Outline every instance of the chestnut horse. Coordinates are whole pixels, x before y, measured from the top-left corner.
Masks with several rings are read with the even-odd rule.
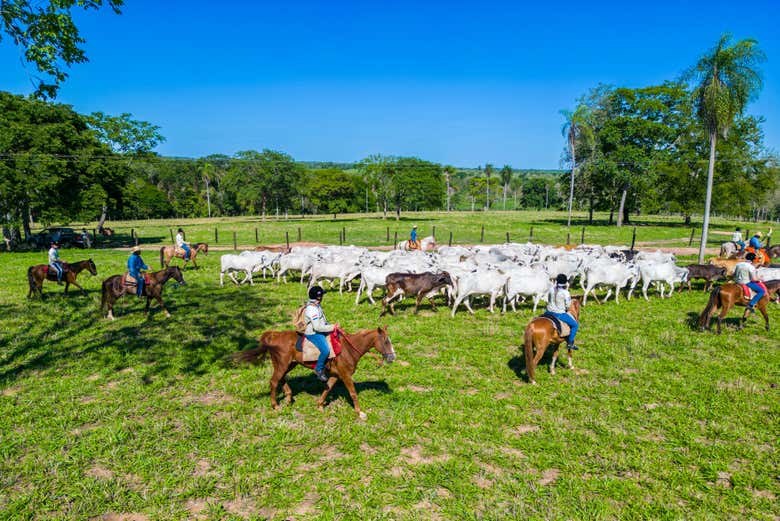
[[[164,304],[161,297],[164,284],[171,278],[175,280],[180,284],[185,284],[180,267],[174,266],[155,272],[149,274],[149,283],[144,285],[142,296],[146,297],[145,315],[148,315],[151,301],[152,298],[156,299],[160,307],[164,312],[167,318],[171,316]],[[135,286],[126,287],[122,282],[123,275],[114,275],[104,280],[102,284],[102,289],[101,310],[107,307],[107,317],[114,321],[113,310],[113,306],[116,300],[126,294],[135,295],[136,290]]]
[[[33,297],[36,292],[43,298],[42,287],[44,280],[55,281],[57,280],[56,272],[46,264],[41,264],[28,267],[27,273],[29,285],[29,289],[28,298]],[[64,294],[68,294],[69,285],[72,284],[81,290],[82,294],[86,295],[86,291],[75,281],[80,272],[86,269],[94,276],[98,274],[92,258],[74,263],[65,263],[67,270],[63,274],[62,280],[65,282]]]
[[[173,257],[184,259],[185,254],[184,254],[183,250],[178,250],[173,246],[164,246],[160,248],[160,261],[161,267],[168,268]],[[188,260],[184,260],[184,267],[188,261],[191,260],[195,268],[198,268],[196,261],[197,254],[201,251],[204,255],[208,255],[208,244],[204,243],[196,243],[190,247],[190,259]]]
[[[745,297],[742,287],[735,283],[726,283],[714,289],[706,306],[700,316],[698,322],[699,330],[710,329],[711,318],[715,311],[721,309],[717,319],[717,333],[721,334],[722,321],[734,305],[747,306],[750,300]],[[762,297],[755,307],[760,311],[764,318],[766,331],[769,331],[769,318],[767,312],[767,305],[773,295],[777,293],[780,288],[780,280],[765,282],[768,293]],[[741,330],[746,322],[749,312],[746,308],[737,330]],[[776,297],[780,301],[780,296]]]
[[[361,410],[352,376],[361,357],[374,347],[388,363],[392,363],[396,357],[386,326],[373,329],[362,330],[352,334],[342,334],[342,350],[339,355],[327,361],[326,368],[330,374],[326,387],[317,402],[318,407],[323,410],[326,398],[339,379],[342,380],[352,399],[355,411],[362,420],[367,417]],[[279,409],[277,398],[277,387],[282,382],[287,404],[292,404],[292,391],[285,377],[296,365],[303,364],[302,355],[295,347],[298,335],[295,331],[266,331],[260,336],[259,347],[232,354],[233,361],[255,363],[263,361],[269,354],[273,365],[273,372],[270,379],[270,394],[271,404],[274,409]]]
[[[542,317],[536,317],[525,327],[524,340],[524,352],[527,375],[531,384],[536,384],[535,371],[537,365],[545,353],[548,346],[552,344],[554,348],[553,357],[550,366],[550,373],[554,375],[560,344],[566,342],[566,338],[560,337],[552,321]],[[578,322],[581,306],[579,298],[573,298],[568,311]],[[573,369],[573,351],[568,348],[568,368]]]

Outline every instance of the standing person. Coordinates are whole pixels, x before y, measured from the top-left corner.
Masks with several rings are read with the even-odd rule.
[[[747,307],[748,312],[754,312],[754,307],[766,293],[765,287],[761,282],[756,269],[753,263],[756,258],[755,254],[751,252],[746,254],[745,261],[736,264],[734,271],[734,281],[738,284],[745,286],[755,291],[755,295],[750,301]]]
[[[573,343],[580,324],[577,321],[568,311],[572,301],[568,288],[568,279],[565,274],[558,274],[556,278],[556,283],[549,291],[547,297],[547,302],[546,313],[551,315],[570,326],[571,331],[567,339],[567,348],[571,350],[576,350],[579,348]]]
[[[136,294],[140,298],[143,294],[143,290],[145,282],[144,277],[141,271],[149,269],[142,259],[141,256],[141,250],[139,246],[134,246],[131,250],[131,254],[128,260],[127,267],[128,265],[128,271],[131,276],[136,279],[136,283],[137,287]]]
[[[306,305],[304,312],[306,324],[305,335],[306,339],[316,346],[320,352],[315,368],[315,374],[318,380],[323,382],[327,382],[328,378],[325,373],[325,364],[331,351],[325,335],[332,333],[338,324],[333,325],[328,323],[321,306],[322,299],[326,292],[319,286],[313,286],[308,293],[309,300]]]
[[[48,266],[56,272],[57,280],[57,285],[62,285],[62,277],[64,273],[64,267],[59,257],[59,244],[55,241],[53,241],[50,248],[48,252]]]
[[[83,247],[87,249],[91,248],[91,241],[90,236],[85,227],[82,230],[81,236]]]
[[[185,241],[184,237],[184,233],[182,228],[178,228],[178,231],[175,238],[176,247],[184,250],[185,254],[183,259],[189,261],[191,251],[189,246]]]
[[[743,239],[741,230],[738,226],[732,236],[732,241],[739,246],[739,252],[741,252],[745,249],[746,245]]]

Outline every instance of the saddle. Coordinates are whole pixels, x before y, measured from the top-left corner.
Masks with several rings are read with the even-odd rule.
[[[566,338],[571,334],[571,329],[569,325],[565,323],[560,321],[557,317],[549,313],[544,313],[540,318],[546,319],[552,322],[561,338]]]
[[[319,349],[304,336],[299,334],[296,341],[295,348],[297,351],[302,353],[302,359],[305,365],[311,367],[315,366],[320,353]],[[326,340],[330,348],[328,359],[332,359],[339,355],[341,351],[341,345],[336,332],[326,335]]]
[[[184,257],[186,254],[185,250],[183,248],[179,248],[177,246],[174,250],[174,255],[178,257]]]
[[[69,272],[70,270],[69,268],[69,264],[61,261],[60,262],[63,270],[63,274]],[[50,265],[46,264],[48,265],[44,265],[43,271],[45,275],[49,275],[48,274],[50,270]]]
[[[739,284],[743,291],[744,298],[749,301],[756,295],[756,292],[752,289],[746,284]],[[762,281],[757,284],[762,286],[764,290],[765,294],[769,294],[768,290]]]
[[[137,287],[137,279],[130,275],[129,272],[125,272],[122,277],[121,282],[123,286],[132,287]],[[144,282],[147,287],[150,283],[150,277],[148,273],[144,273]]]
[[[421,245],[420,241],[416,241],[408,240],[408,248],[409,250],[413,250],[420,249]]]

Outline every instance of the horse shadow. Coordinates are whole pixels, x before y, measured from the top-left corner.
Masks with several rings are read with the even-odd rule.
[[[527,382],[528,378],[526,371],[526,363],[524,355],[515,355],[507,363],[507,367],[514,372],[518,379],[521,379]],[[541,366],[549,366],[552,360],[552,356],[555,350],[553,346],[548,346],[544,354],[537,365],[537,368]]]
[[[742,324],[742,317],[741,316],[733,316],[727,317],[722,320],[722,328],[725,329],[732,327],[736,329]],[[700,313],[694,312],[688,312],[687,324],[692,331],[699,331],[699,321]],[[717,326],[717,312],[711,316],[709,325],[711,328]],[[708,331],[706,328],[704,332]]]
[[[286,379],[293,391],[293,402],[298,394],[303,393],[313,396],[319,397],[325,389],[325,384],[316,379],[313,372],[308,373],[310,374],[296,376],[291,378]],[[383,394],[387,394],[392,392],[389,386],[385,381],[377,380],[372,380],[368,381],[354,381],[355,387],[358,397],[364,391],[377,391]],[[344,399],[351,405],[352,401],[345,385],[339,380],[329,394],[326,400],[326,405],[339,399]]]

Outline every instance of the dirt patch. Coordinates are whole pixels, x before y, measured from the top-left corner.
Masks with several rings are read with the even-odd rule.
[[[526,454],[521,451],[521,450],[509,447],[504,447],[502,450],[504,453],[510,456],[520,459],[527,459],[527,458]]]
[[[82,425],[71,430],[70,435],[77,436],[85,432],[98,428],[98,424],[92,423],[87,423]]]
[[[720,487],[727,488],[732,488],[731,474],[722,470],[721,472],[718,472],[717,479],[715,484]]]
[[[211,463],[207,460],[201,459],[196,462],[195,467],[192,473],[193,477],[201,477],[209,475],[211,468]]]
[[[437,496],[441,498],[449,499],[453,497],[453,495],[451,491],[443,487],[437,487],[436,492]]]
[[[99,465],[95,465],[87,470],[85,474],[88,476],[100,479],[110,479],[114,477],[114,473],[110,470],[106,468]]]
[[[293,512],[298,515],[305,516],[310,514],[314,512],[316,504],[319,500],[319,496],[315,493],[309,491],[304,497],[303,501],[295,508]]]
[[[222,503],[223,508],[230,513],[243,518],[248,518],[257,513],[257,509],[253,499],[246,497],[241,497]]]
[[[13,386],[3,389],[0,393],[0,395],[5,396],[13,396],[17,394],[21,391],[22,387],[20,386]]]
[[[621,370],[622,375],[623,374],[635,374],[639,373],[639,370],[634,368],[625,368]]]
[[[764,490],[759,490],[751,489],[752,494],[756,497],[758,498],[767,499],[774,501],[776,499],[776,495],[770,491]]]
[[[537,425],[520,425],[513,428],[511,432],[516,435],[523,435],[528,433],[540,431],[542,429]]]
[[[107,521],[148,521],[149,517],[147,515],[139,513],[115,513],[111,512],[98,517],[90,518],[94,521],[98,520]]]
[[[401,390],[407,390],[418,393],[422,393],[429,392],[433,391],[433,388],[413,385],[409,385],[400,389]]]
[[[660,407],[660,405],[656,403],[650,403],[648,404],[644,404],[642,407],[646,410],[653,410],[659,407]]]
[[[515,396],[515,394],[510,392],[501,392],[494,395],[494,399],[499,400],[504,400],[509,399]]]
[[[396,360],[394,363],[400,366],[404,367],[408,367],[411,365],[410,362],[403,360]]]
[[[234,397],[228,394],[218,390],[213,390],[201,395],[187,395],[184,399],[186,403],[197,403],[209,406],[231,403],[235,401]]]
[[[86,380],[92,382],[99,380],[101,377],[101,375],[97,373],[96,373],[87,377]]]
[[[120,383],[116,381],[111,381],[100,387],[101,390],[108,391],[114,390],[119,387]]]
[[[556,468],[552,468],[544,471],[540,480],[539,479],[539,484],[543,486],[549,485],[555,482],[560,475],[560,471]]]
[[[395,466],[390,469],[388,473],[391,477],[398,478],[402,477],[404,475],[404,471],[403,467]]]
[[[423,456],[423,448],[419,445],[411,447],[401,449],[401,456],[407,461],[405,462],[411,465],[420,465],[431,464],[439,462],[443,462],[449,460],[449,455],[427,456]]]
[[[127,483],[130,488],[136,491],[142,491],[144,488],[144,484],[143,480],[139,475],[130,473],[132,474],[126,474],[122,476],[122,480]]]
[[[476,475],[473,479],[474,484],[478,487],[484,489],[489,489],[494,485],[494,481],[484,476],[480,475]]]
[[[213,497],[208,499],[190,499],[184,504],[184,508],[186,511],[194,516],[194,519],[205,519],[205,512],[209,507],[209,503],[214,502]]]
[[[346,457],[346,455],[340,452],[335,446],[331,445],[326,445],[319,447],[315,452],[320,455],[320,459],[323,461],[333,461],[341,459]]]
[[[360,444],[360,450],[365,454],[372,455],[376,453],[377,449],[364,442]]]
[[[479,390],[475,388],[467,388],[469,389],[461,390],[460,392],[469,396],[472,396],[478,394]]]

